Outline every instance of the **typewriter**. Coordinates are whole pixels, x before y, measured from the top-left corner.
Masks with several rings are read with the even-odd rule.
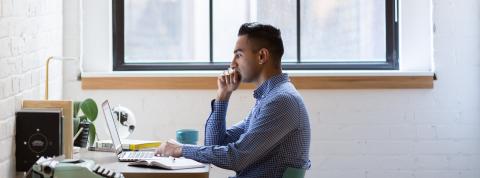
[[[92,160],[72,159],[67,159],[59,160],[59,158],[46,158],[42,157],[31,167],[31,177],[36,178],[125,178],[122,174],[105,168],[97,164]]]

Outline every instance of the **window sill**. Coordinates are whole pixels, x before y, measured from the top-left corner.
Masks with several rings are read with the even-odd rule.
[[[400,71],[285,71],[290,77],[297,89],[416,89],[428,89],[433,88],[434,72],[430,71],[420,72]],[[166,71],[144,72],[131,71],[127,72],[92,72],[82,73],[82,89],[216,89],[216,78],[220,73],[220,71]],[[254,89],[254,84],[242,84],[239,89]]]

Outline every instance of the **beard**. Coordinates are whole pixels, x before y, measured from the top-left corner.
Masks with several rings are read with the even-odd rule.
[[[239,71],[240,75],[240,81],[244,83],[250,83],[255,82],[258,78],[260,74],[260,72],[258,72],[254,73],[254,71],[248,72],[246,72],[250,74],[247,74],[243,72],[243,73]]]

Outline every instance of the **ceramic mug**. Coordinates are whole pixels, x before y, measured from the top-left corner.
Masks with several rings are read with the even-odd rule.
[[[184,144],[191,144],[196,145],[198,140],[198,131],[194,129],[181,129],[176,131],[176,140],[181,143]]]

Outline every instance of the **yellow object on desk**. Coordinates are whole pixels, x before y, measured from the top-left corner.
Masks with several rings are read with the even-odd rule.
[[[129,146],[129,150],[133,151],[145,149],[150,149],[158,147],[161,145],[161,142],[151,142],[147,143],[131,144]]]
[[[160,146],[161,142],[159,141],[154,141],[138,140],[126,139],[122,139],[121,141],[122,145],[122,149],[127,150],[133,151],[145,149],[153,149]],[[95,149],[110,149],[114,150],[113,147],[112,141],[110,140],[98,140],[94,145]]]

